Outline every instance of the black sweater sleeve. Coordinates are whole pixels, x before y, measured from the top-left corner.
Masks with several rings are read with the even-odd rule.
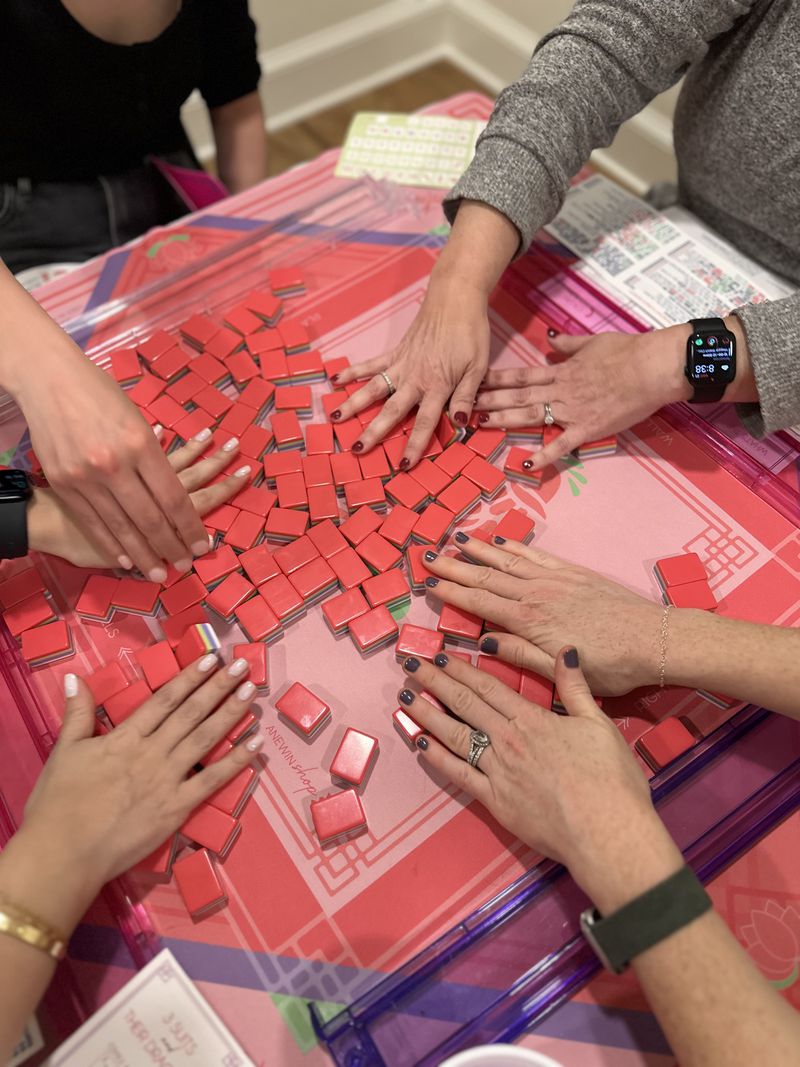
[[[198,87],[209,109],[220,107],[252,92],[258,87],[261,73],[257,55],[256,27],[249,14],[247,0],[201,0],[202,73]]]

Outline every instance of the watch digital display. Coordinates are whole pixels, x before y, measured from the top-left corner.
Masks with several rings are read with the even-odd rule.
[[[728,333],[721,336],[710,334],[693,334],[688,344],[688,378],[695,384],[724,385],[733,381],[735,377],[734,339]]]

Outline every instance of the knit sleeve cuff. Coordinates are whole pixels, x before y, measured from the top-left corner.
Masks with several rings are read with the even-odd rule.
[[[452,225],[462,200],[472,200],[488,204],[503,214],[514,224],[520,235],[520,244],[516,254],[520,255],[525,252],[539,228],[556,214],[560,206],[559,197],[545,167],[528,148],[508,138],[484,134],[478,145],[473,161],[443,202],[444,213]]]
[[[737,410],[744,425],[753,436],[758,437],[800,423],[800,293],[784,299],[758,304],[747,304],[732,311],[741,322],[747,338],[753,372],[759,397],[759,404],[738,404]]]

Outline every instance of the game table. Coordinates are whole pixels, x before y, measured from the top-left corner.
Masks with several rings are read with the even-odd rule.
[[[386,976],[406,974],[413,958],[527,873],[537,858],[459,792],[427,777],[391,723],[401,676],[391,648],[363,659],[347,636],[334,638],[317,605],[269,648],[271,691],[259,701],[266,760],[255,792],[242,816],[242,837],[220,868],[230,905],[195,924],[182,907],[175,885],[130,875],[104,892],[73,938],[58,990],[51,990],[41,1022],[55,1038],[111,994],[161,945],[169,947],[257,1064],[330,1063],[312,1029],[306,1002],[315,1002],[319,1027],[345,1005],[364,1002]],[[419,307],[432,264],[444,240],[438,192],[335,179],[335,152],[101,258],[36,292],[40,300],[102,366],[113,348],[177,326],[197,309],[219,314],[274,266],[300,265],[308,292],[292,299],[292,313],[307,327],[325,360],[345,354],[355,363],[397,342]],[[618,578],[651,598],[659,595],[651,567],[658,558],[694,550],[705,560],[722,614],[796,626],[800,604],[800,538],[795,524],[714,453],[660,414],[620,436],[617,455],[552,467],[538,490],[515,482],[464,519],[462,529],[480,532],[514,506],[534,516],[536,544]],[[90,673],[112,661],[133,675],[136,652],[160,636],[159,618],[117,613],[109,623],[88,624],[73,612],[87,574],[49,557],[36,563],[74,635],[75,657],[29,673],[8,633],[3,634],[2,677],[20,715],[3,721],[1,807],[6,833],[18,822],[24,800],[58,727],[61,680],[67,669]],[[800,1007],[800,815],[794,813],[720,874],[709,887],[715,903],[765,974],[791,1002]],[[493,365],[542,362],[548,325],[573,332],[637,328],[609,300],[570,275],[567,250],[543,236],[535,249],[511,268],[491,302]],[[568,1064],[668,1064],[674,1060],[633,977],[599,975],[585,986],[575,969],[570,998],[555,999],[522,1042]],[[606,701],[605,708],[632,745],[653,722],[679,714],[700,740],[696,752],[654,781],[666,796],[683,774],[689,780],[732,722],[730,741],[747,767],[748,708],[723,706],[696,692],[669,688]],[[347,726],[378,736],[381,752],[362,796],[370,831],[342,847],[321,851],[310,828],[309,803],[332,785],[326,769]],[[333,721],[310,745],[298,739],[277,720],[273,702],[292,681],[302,681],[332,705]],[[751,760],[752,767],[786,773],[800,754],[800,732],[784,720],[779,726],[777,759],[772,717],[754,731],[770,730],[771,743]],[[23,461],[30,444],[12,406],[0,404],[0,448],[8,460]],[[490,101],[470,93],[438,105],[450,115],[487,118]],[[423,596],[414,596],[398,619],[435,628],[436,615]],[[502,957],[487,989],[506,989],[523,962]],[[797,803],[789,789],[761,827],[749,827],[750,842]],[[424,1063],[425,1050],[387,1054],[386,1064]],[[226,651],[242,639],[236,626],[218,625]],[[447,1038],[453,1022],[442,1005],[433,1022]],[[313,389],[313,420],[322,422],[323,385]]]

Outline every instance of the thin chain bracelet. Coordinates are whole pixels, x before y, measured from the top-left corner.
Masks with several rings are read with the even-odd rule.
[[[669,630],[669,622],[671,605],[666,605],[663,610],[661,622],[660,639],[659,688],[663,688],[665,684],[665,679]]]

